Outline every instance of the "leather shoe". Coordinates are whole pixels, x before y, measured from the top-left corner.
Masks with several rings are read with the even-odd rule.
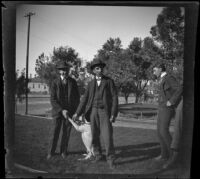
[[[52,155],[50,154],[47,155],[47,160],[48,160],[52,159]]]
[[[177,157],[178,153],[174,152],[167,162],[166,161],[166,165],[165,163],[162,168],[165,169],[167,169],[175,167],[175,164],[177,164]]]
[[[63,159],[66,159],[67,157],[68,156],[64,153],[61,154],[61,155]]]
[[[108,160],[108,164],[110,169],[115,169],[116,168],[113,160]]]
[[[157,161],[164,161],[168,159],[166,158],[165,158],[160,155],[154,159]]]
[[[99,162],[103,160],[103,156],[101,155],[97,156],[95,156],[95,158],[93,162],[94,163],[95,163]]]
[[[169,169],[174,167],[174,162],[169,161],[170,162],[166,162],[168,163],[164,164],[162,168],[165,169]]]

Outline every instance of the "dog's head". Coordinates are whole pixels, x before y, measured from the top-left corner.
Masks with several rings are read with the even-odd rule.
[[[80,126],[81,125],[85,124],[85,121],[84,117],[81,116],[77,119],[73,120],[76,124]]]

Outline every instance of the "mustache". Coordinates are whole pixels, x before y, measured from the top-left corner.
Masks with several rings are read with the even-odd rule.
[[[66,72],[59,72],[60,75],[64,75],[68,73]]]
[[[101,76],[102,75],[101,71],[100,73],[94,73],[98,76]]]

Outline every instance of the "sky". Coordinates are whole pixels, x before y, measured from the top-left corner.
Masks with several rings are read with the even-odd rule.
[[[16,22],[16,70],[22,71],[21,70],[26,67],[27,36],[28,26],[28,18],[23,16],[32,11],[35,15],[31,16],[30,27],[29,56],[29,74],[35,75],[35,62],[39,55],[44,52],[44,54],[48,56],[52,54],[54,47],[67,46],[72,47],[79,55],[78,57],[86,61],[91,61],[105,42],[110,38],[120,38],[122,42],[122,48],[127,48],[131,41],[136,37],[143,39],[149,35],[151,38],[150,30],[152,26],[156,25],[157,16],[161,13],[163,7],[151,7],[117,6],[82,6],[78,5],[74,6],[66,5],[21,5],[17,7]]]

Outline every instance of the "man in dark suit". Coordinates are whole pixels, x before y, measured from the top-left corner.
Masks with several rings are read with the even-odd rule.
[[[156,160],[167,160],[170,156],[170,147],[172,139],[169,130],[171,119],[174,117],[176,104],[176,92],[179,88],[179,84],[174,76],[167,73],[164,64],[156,65],[153,69],[153,73],[159,80],[159,96],[158,101],[159,105],[158,109],[157,130],[159,140],[161,147],[161,155],[156,158]]]
[[[60,148],[60,152],[63,158],[66,158],[67,153],[67,149],[72,125],[71,124],[68,120],[65,120],[69,117],[72,117],[76,110],[80,101],[80,97],[77,84],[75,80],[69,76],[69,70],[71,66],[65,62],[62,62],[58,64],[57,68],[59,72],[60,76],[58,79],[54,80],[51,86],[51,97],[50,99],[52,107],[52,116],[55,122],[55,126],[52,139],[50,143],[50,150],[48,154],[47,159],[50,159],[55,153],[60,131],[62,125],[62,133],[63,131]]]
[[[118,112],[118,100],[117,91],[113,80],[103,75],[103,69],[106,64],[97,59],[93,61],[91,65],[91,69],[93,72],[95,77],[88,85],[85,93],[73,118],[74,120],[78,117],[84,112],[86,120],[90,121],[91,124],[92,136],[93,137],[92,142],[94,149],[95,158],[95,162],[102,160],[102,153],[100,141],[100,134],[102,135],[104,142],[106,150],[106,155],[107,161],[111,169],[115,168],[114,161],[114,156],[115,154],[113,140],[113,131],[112,122],[114,122]]]

